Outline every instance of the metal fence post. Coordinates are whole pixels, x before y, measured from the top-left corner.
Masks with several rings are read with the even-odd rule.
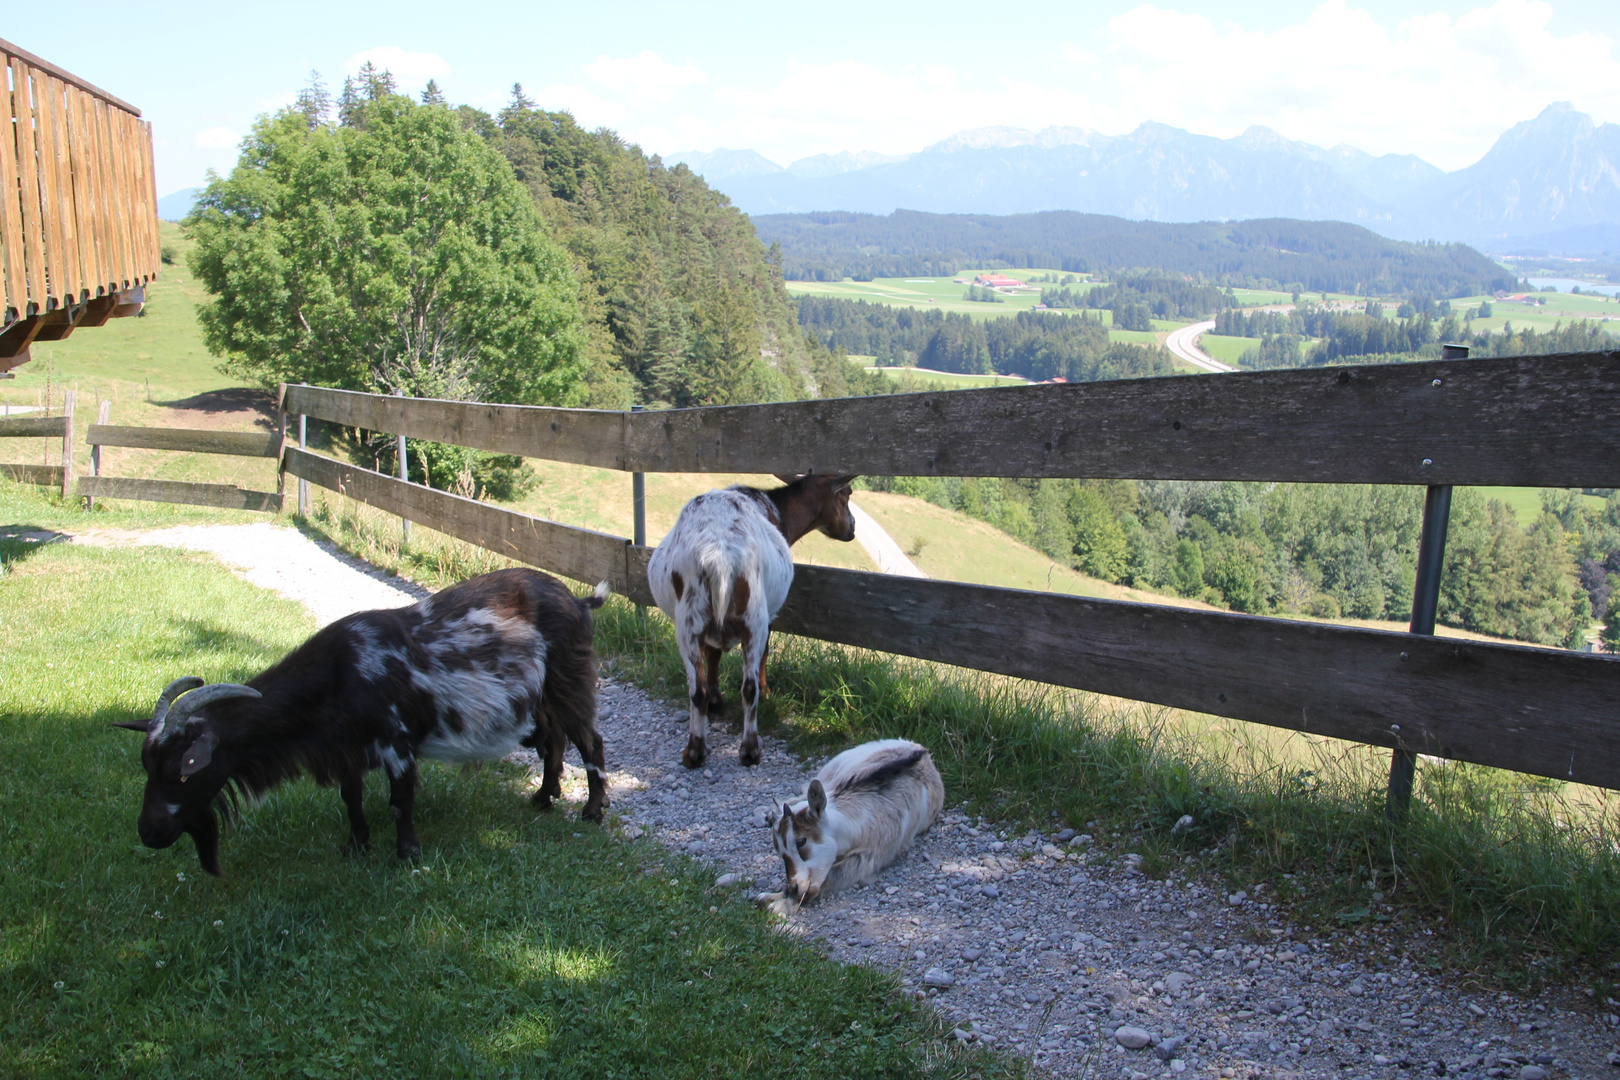
[[[645,506],[645,473],[635,471],[632,475],[633,533],[633,541],[636,546],[646,546]],[[644,406],[634,404],[631,408],[632,413],[645,412]]]
[[[73,485],[72,471],[73,467],[73,448],[72,441],[74,422],[75,392],[68,388],[64,393],[64,415],[65,424],[62,448],[62,473],[61,494],[64,499],[70,496]]]
[[[1431,485],[1426,491],[1414,588],[1413,606],[1409,632],[1416,635],[1434,636],[1452,493],[1451,485]],[[1386,807],[1386,819],[1392,822],[1403,821],[1408,813],[1415,781],[1416,751],[1407,747],[1397,725],[1393,730],[1397,745],[1392,753]],[[1442,345],[1442,360],[1467,359],[1468,346]],[[1436,378],[1432,384],[1439,389],[1443,380]]]
[[[408,481],[408,474],[407,441],[405,435],[401,434],[396,436],[396,450],[398,478],[402,481]],[[402,532],[402,544],[408,545],[411,539],[412,524],[410,520],[402,516],[401,520]],[[393,392],[395,397],[403,397],[403,389],[397,389]]]
[[[298,512],[301,516],[308,516],[309,508],[309,485],[307,480],[300,478],[298,482],[297,494]],[[299,447],[304,450],[307,446],[307,415],[300,413],[298,423]],[[305,386],[309,384],[302,382],[298,385]]]

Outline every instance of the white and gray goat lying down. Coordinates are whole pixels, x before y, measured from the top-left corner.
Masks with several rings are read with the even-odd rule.
[[[770,625],[786,599],[795,574],[789,546],[814,529],[845,543],[855,538],[855,520],[849,508],[851,475],[810,476],[780,477],[787,486],[765,491],[740,485],[704,493],[688,502],[648,563],[649,586],[657,604],[674,623],[677,646],[685,667],[690,701],[689,740],[681,759],[688,768],[700,768],[706,760],[708,720],[724,707],[718,685],[719,657],[733,646],[741,645],[744,663],[743,683],[744,731],[739,750],[740,764],[753,766],[761,761],[757,724],[759,702],[766,689],[764,669]]]
[[[371,833],[362,808],[363,775],[378,766],[387,770],[398,857],[411,858],[421,850],[412,819],[419,757],[458,762],[494,760],[527,745],[544,757],[544,779],[532,802],[544,811],[559,794],[565,743],[578,747],[587,772],[589,793],[582,817],[600,821],[606,799],[603,743],[595,728],[597,671],[591,613],[609,594],[604,581],[590,598],[576,599],[559,581],[535,570],[509,569],[475,577],[408,607],[354,613],[332,623],[247,684],[205,684],[195,676],[176,679],[162,692],[151,720],[116,724],[146,733],[141,755],[148,779],[137,831],[146,847],[168,848],[185,832],[193,837],[203,869],[219,877],[217,810],[232,818],[240,796],[252,800],[306,770],[323,786],[338,785],[351,822],[347,851],[368,848]]]
[[[789,915],[824,892],[831,892],[869,879],[889,864],[917,837],[927,832],[944,808],[944,787],[927,749],[909,740],[892,739],[870,742],[842,752],[827,763],[810,782],[805,797],[794,804],[785,804],[772,822],[774,848],[784,861],[786,891],[760,895],[759,904],[777,915]]]

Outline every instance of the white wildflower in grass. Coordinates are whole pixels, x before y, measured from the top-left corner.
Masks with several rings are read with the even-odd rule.
[[[178,882],[185,882],[186,878],[184,872],[177,872],[176,877]]]
[[[53,983],[53,988],[58,991],[61,991],[65,989],[65,982],[58,980]]]
[[[161,969],[165,967],[165,961],[159,960],[155,962],[155,966],[157,969]]]
[[[223,920],[219,919],[214,920],[212,925],[216,928],[223,927]]]

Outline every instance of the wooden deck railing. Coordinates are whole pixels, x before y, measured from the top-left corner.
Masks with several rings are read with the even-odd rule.
[[[1,121],[7,122],[0,136],[0,372],[24,361],[32,341],[63,338],[77,328],[140,310],[146,284],[157,276],[160,264],[151,124],[141,120],[139,109],[28,52],[0,39]]]
[[[297,386],[283,388],[283,410],[340,424],[514,454],[634,471],[751,472],[827,471],[900,475],[1098,477],[1442,485],[1620,486],[1620,352],[1201,376],[638,413],[538,408],[410,399]],[[802,566],[776,626],[785,632],[1348,740],[1620,789],[1620,658],[1561,651]],[[294,476],[519,560],[589,583],[607,578],[620,593],[648,604],[647,547],[432,490],[289,446],[282,463]]]

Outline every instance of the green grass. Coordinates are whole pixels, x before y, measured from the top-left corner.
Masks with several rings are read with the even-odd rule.
[[[1236,365],[1243,352],[1252,349],[1258,349],[1261,343],[1259,338],[1228,336],[1207,333],[1200,336],[1197,341],[1197,347],[1210,356],[1225,363]]]
[[[914,383],[918,389],[954,389],[1017,386],[1028,385],[1028,380],[1021,377],[1001,375],[973,375],[944,372],[912,367],[867,367],[868,371],[876,371],[898,381]]]
[[[569,813],[537,814],[523,797],[516,769],[426,767],[417,804],[424,855],[412,866],[391,857],[385,793],[373,777],[366,805],[382,836],[373,853],[342,856],[343,816],[335,794],[304,781],[279,788],[223,837],[224,881],[202,874],[189,840],[161,852],[142,848],[133,829],[143,786],[138,737],[107,722],[147,715],[158,688],[179,673],[240,680],[276,658],[314,629],[303,608],[245,584],[209,558],[159,549],[56,544],[24,553],[9,550],[0,589],[0,738],[7,750],[0,768],[0,1075],[639,1076],[1000,1075],[1005,1066],[984,1054],[959,1053],[886,974],[830,963],[781,935],[740,895],[710,889],[713,872],[648,842],[625,842]],[[0,483],[0,520],[54,524],[69,510]]]
[[[1479,488],[1486,498],[1502,501],[1513,510],[1519,523],[1526,528],[1533,526],[1543,513],[1542,494],[1545,489],[1532,487]],[[1602,498],[1590,495],[1581,495],[1582,500],[1592,509],[1601,511],[1606,503]]]

